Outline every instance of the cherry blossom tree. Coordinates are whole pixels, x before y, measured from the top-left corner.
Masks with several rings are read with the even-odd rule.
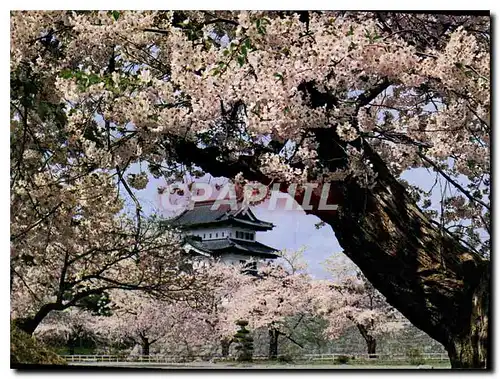
[[[99,321],[97,322],[99,335],[108,340],[121,343],[130,341],[141,346],[143,355],[149,355],[150,347],[165,336],[167,334],[170,320],[170,312],[172,308],[164,301],[152,298],[135,291],[115,290],[111,292],[112,306],[112,315],[107,317],[99,317]]]
[[[97,218],[91,230],[98,231],[122,208],[114,195],[122,187],[135,213],[132,219],[138,236],[142,211],[133,189],[146,186],[149,174],[174,179],[188,169],[230,178],[238,175],[284,192],[298,186],[293,195],[300,204],[305,198],[307,183],[317,185],[311,196],[312,207],[306,211],[332,227],[345,253],[353,260],[372,284],[408,319],[446,347],[453,367],[486,367],[487,362],[489,297],[490,169],[490,18],[486,15],[411,14],[376,12],[293,12],[104,11],[97,12],[33,11],[11,13],[11,155],[12,261],[32,252],[36,263],[45,253],[46,231],[62,236],[76,234],[72,225],[84,214]],[[444,183],[442,206],[429,205],[428,195],[400,181],[400,174],[413,168],[428,168]],[[328,188],[328,197],[341,205],[338,211],[321,210],[321,188]],[[141,164],[141,173],[128,177],[124,174],[131,163]],[[59,243],[72,252],[65,236]],[[48,281],[37,272],[37,284]]]
[[[186,258],[180,249],[176,234],[152,230],[149,226],[143,225],[141,235],[135,239],[130,224],[122,218],[103,220],[102,214],[95,214],[77,219],[76,225],[71,225],[71,220],[65,222],[57,217],[53,218],[47,228],[40,228],[25,238],[12,242],[11,268],[12,272],[11,301],[11,317],[16,320],[17,325],[27,332],[32,333],[44,318],[52,311],[61,311],[74,306],[85,306],[87,301],[93,296],[102,294],[112,289],[136,290],[145,291],[163,297],[175,297],[190,289],[193,283],[193,275],[182,270],[182,263]],[[93,228],[95,221],[99,226],[97,230]]]
[[[314,299],[316,310],[330,323],[325,333],[330,337],[337,337],[350,326],[354,325],[358,330],[366,343],[368,356],[376,358],[377,335],[384,333],[394,333],[401,329],[407,324],[407,320],[394,308],[387,303],[384,298],[369,282],[359,269],[344,255],[339,253],[326,261],[326,267],[333,277],[331,280],[318,282],[313,290],[319,294]]]
[[[96,340],[98,337],[96,333],[98,322],[96,317],[86,310],[80,309],[74,307],[63,311],[59,311],[51,312],[37,327],[34,333],[35,337],[50,345],[68,345],[70,350],[70,354],[74,354],[75,343],[82,339],[87,339]]]
[[[212,260],[204,263],[199,269],[198,278],[205,283],[199,287],[203,288],[197,291],[194,298],[188,303],[194,313],[205,321],[205,329],[209,331],[210,337],[209,341],[216,341],[220,344],[222,356],[228,356],[235,331],[235,321],[238,321],[231,314],[231,303],[243,300],[238,297],[240,292],[245,288],[252,285],[254,277],[245,273],[245,265],[241,264],[226,264],[217,260]]]
[[[312,294],[310,290],[310,277],[303,273],[292,273],[280,265],[272,263],[260,269],[257,277],[234,293],[232,299],[226,307],[227,317],[231,324],[239,320],[249,321],[249,329],[253,330],[264,327],[269,330],[269,359],[276,359],[278,355],[278,339],[281,334],[300,346],[298,342],[293,339],[286,327],[285,322],[287,317],[308,313]]]
[[[180,272],[179,267],[184,258],[180,250],[179,239],[175,232],[159,230],[154,220],[145,220],[133,189],[142,185],[138,177],[125,178],[124,173],[131,162],[123,146],[108,134],[107,149],[103,150],[91,103],[87,103],[77,117],[84,117],[76,123],[68,122],[76,108],[65,105],[56,93],[53,73],[38,69],[29,58],[13,66],[11,81],[12,96],[11,141],[11,274],[12,316],[19,327],[31,334],[42,320],[52,311],[60,311],[85,302],[89,297],[114,288],[166,293],[181,290],[189,285],[190,280],[185,273]],[[37,41],[48,47],[51,42],[43,38]],[[16,39],[13,26],[13,47]],[[131,201],[133,205],[128,207],[126,201]],[[57,13],[48,12],[50,18]]]
[[[173,300],[164,300],[137,291],[115,290],[110,293],[112,301],[112,315],[108,317],[99,317],[98,326],[99,334],[111,341],[120,342],[132,341],[141,346],[143,355],[149,355],[150,347],[154,344],[159,349],[173,354],[191,356],[204,351],[213,353],[234,331],[234,324],[229,326],[225,310],[225,306],[230,300],[233,293],[250,280],[248,276],[241,273],[242,269],[241,265],[231,266],[215,261],[205,263],[197,268],[195,276],[197,284],[195,291],[186,292],[182,298]]]

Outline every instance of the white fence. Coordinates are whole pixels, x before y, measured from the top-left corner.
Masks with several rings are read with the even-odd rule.
[[[408,355],[404,354],[380,354],[378,353],[374,356],[364,353],[333,353],[329,354],[307,354],[303,356],[307,360],[332,361],[339,357],[347,357],[351,359],[364,360],[387,360],[396,361],[400,360],[403,361],[411,359]],[[418,356],[426,360],[448,360],[449,358],[446,353],[422,353]]]
[[[225,358],[218,356],[188,356],[156,355],[63,355],[62,357],[69,363],[113,362],[132,362],[155,363],[180,363],[210,361],[214,362],[219,361],[232,360],[232,358]],[[312,361],[328,363],[333,362],[339,357],[347,357],[351,360],[366,361],[366,360],[375,361],[407,361],[411,358],[404,354],[377,354],[376,357],[370,357],[370,355],[361,353],[332,353],[330,354],[309,354],[293,357],[293,361]],[[449,359],[447,354],[443,353],[423,353],[419,356],[426,361],[445,361]],[[253,360],[267,360],[268,356],[254,356]]]
[[[68,363],[103,362],[133,362],[156,363],[178,363],[189,362],[195,360],[201,361],[206,360],[210,360],[204,357],[182,356],[149,355],[61,355]]]

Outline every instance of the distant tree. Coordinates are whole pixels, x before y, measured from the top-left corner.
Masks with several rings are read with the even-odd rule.
[[[487,367],[489,341],[491,194],[491,77],[490,73],[491,29],[489,14],[322,11],[62,11],[11,11],[10,81],[11,191],[11,267],[15,307],[33,305],[13,318],[29,317],[23,328],[30,333],[51,310],[61,310],[104,288],[156,287],[157,272],[144,283],[138,281],[146,270],[129,256],[149,252],[142,230],[143,209],[136,192],[146,188],[149,174],[174,180],[188,170],[259,182],[284,193],[296,188],[293,197],[301,204],[310,193],[308,213],[331,227],[343,249],[380,293],[415,325],[446,346],[453,368]],[[430,170],[442,184],[442,199],[434,205],[429,193],[402,180],[401,174],[415,168]],[[335,211],[322,208],[322,189],[341,207]],[[91,274],[101,284],[85,281],[77,289],[71,284]],[[133,213],[119,222],[127,200]],[[177,275],[164,279],[178,290]],[[126,175],[132,164],[141,172]]]
[[[251,284],[255,278],[251,275],[245,274],[245,266],[241,264],[233,264],[229,265],[217,260],[211,260],[198,268],[198,285],[199,289],[193,298],[188,301],[188,303],[194,313],[205,320],[205,326],[210,334],[210,341],[219,340],[222,356],[228,356],[233,339],[234,332],[235,318],[230,316],[230,312],[228,308],[233,301],[237,301],[238,295],[242,289]]]
[[[227,351],[234,332],[234,322],[228,320],[225,310],[226,305],[237,290],[252,278],[247,275],[242,274],[240,265],[231,266],[215,261],[210,261],[200,265],[194,265],[190,273],[197,283],[191,285],[189,291],[184,291],[181,299],[175,297],[171,300],[168,293],[152,296],[140,291],[113,290],[109,293],[112,300],[112,315],[108,317],[99,317],[99,329],[101,334],[111,340],[116,342],[131,341],[142,346],[142,355],[148,355],[153,344],[178,354],[184,353],[190,355],[203,349],[211,349],[222,344]]]
[[[117,342],[132,342],[141,345],[142,355],[149,355],[151,346],[162,339],[167,334],[171,317],[171,312],[173,308],[165,301],[149,297],[139,292],[133,291],[114,290],[110,294],[112,301],[111,316],[98,317],[97,330],[102,337],[110,341]]]
[[[321,294],[317,298],[320,305],[321,314],[328,320],[330,325],[326,332],[332,336],[338,336],[340,332],[351,325],[356,327],[366,343],[367,351],[370,357],[376,357],[377,340],[376,336],[382,333],[399,331],[408,322],[395,308],[388,304],[384,297],[376,290],[357,267],[343,254],[339,253],[332,258],[328,259],[326,266],[333,276],[332,280],[319,282],[317,288]],[[324,308],[328,303],[332,305],[325,313]]]
[[[97,322],[98,318],[93,316],[92,313],[86,310],[73,307],[62,311],[55,311],[50,313],[38,326],[33,335],[38,339],[51,346],[67,346],[70,354],[75,354],[75,349],[79,343],[85,342],[94,346],[98,340],[97,329]]]
[[[278,340],[281,335],[301,346],[286,330],[284,324],[287,317],[308,312],[310,305],[310,298],[313,294],[309,291],[311,278],[307,274],[289,271],[279,264],[273,263],[260,269],[256,278],[241,288],[233,295],[233,299],[227,304],[227,317],[231,320],[247,320],[253,330],[263,327],[268,328],[269,338],[269,359],[276,359],[278,355]]]

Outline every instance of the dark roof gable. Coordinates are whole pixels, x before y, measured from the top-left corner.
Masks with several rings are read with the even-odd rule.
[[[238,224],[258,230],[270,230],[275,226],[271,223],[263,221],[256,218],[252,211],[248,208],[243,208],[240,203],[237,210],[232,210],[229,204],[223,204],[213,207],[214,201],[208,202],[200,202],[195,204],[193,209],[186,210],[169,222],[172,225],[187,228],[203,225],[218,224]]]
[[[191,236],[186,236],[185,242],[197,249],[203,252],[212,254],[215,256],[230,252],[239,253],[262,258],[274,258],[278,257],[277,250],[273,248],[256,241],[245,241],[227,237],[223,239],[209,240],[201,240],[198,238]]]

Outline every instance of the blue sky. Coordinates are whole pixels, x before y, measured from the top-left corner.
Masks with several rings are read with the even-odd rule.
[[[340,246],[331,227],[326,225],[318,229],[314,226],[320,221],[316,216],[307,215],[301,210],[269,210],[263,205],[252,208],[257,217],[265,221],[271,222],[277,226],[271,231],[257,233],[257,240],[279,250],[285,249],[292,250],[297,250],[304,246],[304,258],[308,264],[310,273],[317,278],[325,278],[329,275],[322,265],[325,260],[334,254],[343,251]],[[143,205],[145,213],[149,214],[160,211],[164,216],[169,215],[162,211],[161,197],[158,193],[158,187],[166,185],[164,180],[151,177],[148,186],[143,190],[137,192],[137,196]],[[401,176],[408,182],[425,190],[429,190],[435,182],[435,173],[424,169],[420,168],[407,171]],[[432,202],[435,210],[438,205],[441,197],[440,186],[436,185],[432,193]],[[138,172],[137,166],[128,172]]]

